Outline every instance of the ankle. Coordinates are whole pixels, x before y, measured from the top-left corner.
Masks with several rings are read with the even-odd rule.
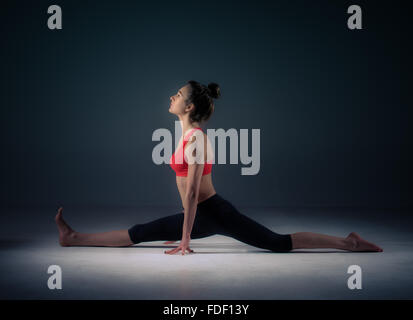
[[[74,245],[76,245],[79,239],[79,235],[77,232],[73,231],[72,232],[65,234],[61,239],[61,243],[67,246]]]
[[[352,238],[348,237],[346,238],[345,238],[343,242],[344,244],[344,249],[347,250],[354,250],[356,248],[357,244],[356,240]]]

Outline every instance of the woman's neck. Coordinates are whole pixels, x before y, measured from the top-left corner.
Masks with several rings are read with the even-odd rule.
[[[186,135],[191,129],[195,128],[199,128],[201,127],[199,123],[198,122],[194,122],[190,123],[189,120],[185,119],[180,121],[183,135]]]

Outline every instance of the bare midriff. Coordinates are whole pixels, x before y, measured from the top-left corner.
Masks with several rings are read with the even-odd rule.
[[[216,192],[213,186],[212,180],[211,173],[204,175],[201,178],[197,204],[207,199],[215,194],[216,194]],[[183,176],[176,176],[176,181],[179,193],[181,198],[182,206],[184,209],[184,199],[186,192],[186,187],[187,177]],[[178,149],[182,144],[182,138],[181,138],[178,144]],[[204,132],[204,136],[206,136],[205,134]]]
[[[212,181],[211,174],[207,174],[207,175],[202,176],[200,184],[198,199],[198,203],[199,203],[207,199],[215,194],[216,192],[213,186]],[[186,185],[187,177],[176,176],[176,181],[178,189],[179,192],[181,197],[182,206],[183,208],[184,199],[186,192]]]

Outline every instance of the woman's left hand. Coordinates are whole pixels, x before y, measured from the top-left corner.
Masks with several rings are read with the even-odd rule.
[[[182,255],[185,255],[186,250],[187,251],[190,253],[194,253],[194,252],[189,246],[190,238],[183,238],[180,243],[178,247],[164,252],[166,254],[174,254],[180,251],[180,250],[182,251]]]

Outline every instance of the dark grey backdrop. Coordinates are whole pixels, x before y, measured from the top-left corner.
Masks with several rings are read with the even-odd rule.
[[[17,206],[98,205],[180,205],[174,173],[167,165],[157,166],[152,162],[151,153],[156,143],[150,139],[157,127],[173,130],[176,117],[168,112],[170,96],[189,79],[220,83],[223,99],[216,101],[216,111],[205,128],[261,129],[261,170],[257,176],[241,176],[241,165],[214,165],[213,180],[217,191],[236,205],[405,207],[412,204],[412,189],[410,109],[412,105],[411,88],[411,20],[404,1],[392,1],[391,6],[383,1],[164,1],[2,1],[0,15],[2,48],[0,52],[1,70],[1,191],[1,207]],[[347,6],[358,3],[363,9],[363,30],[351,31],[347,28]],[[63,11],[63,30],[52,31],[47,28],[47,6],[59,4]]]

